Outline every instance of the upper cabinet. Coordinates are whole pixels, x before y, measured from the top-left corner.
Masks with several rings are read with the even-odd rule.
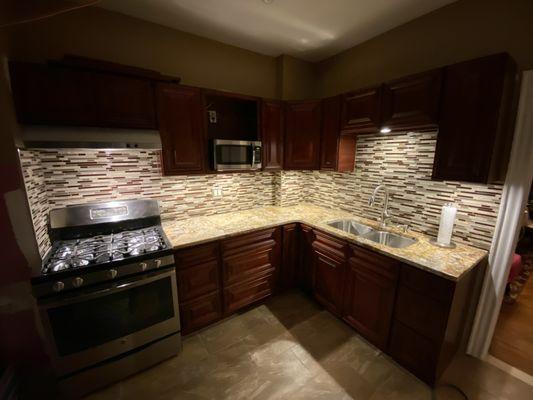
[[[204,133],[203,116],[203,104],[201,89],[166,83],[158,83],[157,88],[157,102],[159,123],[162,145],[162,156],[163,170],[165,175],[200,173],[205,172],[206,159],[205,154],[205,145],[206,141]]]
[[[262,103],[261,122],[261,132],[263,151],[263,169],[268,170],[281,170],[283,166],[283,146],[285,125],[284,110],[284,104],[279,101],[264,100]]]
[[[504,181],[512,142],[514,122],[516,111],[519,78],[518,77],[516,63],[506,54],[498,54],[445,67],[445,73],[440,114],[439,130],[433,169],[433,178],[441,180],[453,180],[483,183]]]
[[[314,100],[310,101],[299,101],[286,103],[286,124],[284,154],[284,169],[318,169],[319,165],[321,132],[322,104],[321,100]]]
[[[340,125],[341,103],[341,96],[336,96],[323,100],[322,129],[320,168],[322,170],[330,170],[340,172],[349,172],[353,171],[355,164],[356,137],[351,134],[341,134]]]
[[[11,81],[18,122],[27,124],[85,126],[153,129],[157,127],[154,98],[154,83],[151,79],[113,72],[107,73],[91,69],[67,66],[11,62],[10,67]]]
[[[440,93],[442,82],[442,69],[435,70],[402,78],[385,83],[382,88],[382,102],[381,125],[384,128],[388,128],[392,131],[420,130],[437,129],[440,98]]]
[[[341,127],[342,131],[346,133],[353,133],[357,134],[364,133],[374,133],[379,131],[381,123],[381,86],[377,86],[349,92],[343,95]]]

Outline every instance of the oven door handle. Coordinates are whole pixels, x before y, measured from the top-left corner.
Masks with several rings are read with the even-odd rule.
[[[253,169],[255,165],[255,149],[253,144],[250,144],[252,154],[251,167]]]
[[[159,273],[134,280],[127,281],[122,283],[118,282],[109,287],[83,294],[76,294],[74,293],[68,297],[64,297],[59,300],[55,298],[48,302],[43,302],[39,308],[47,309],[55,307],[59,305],[74,304],[88,299],[100,297],[108,294],[122,291],[149,283],[164,278],[170,277],[172,281],[172,287],[176,286],[175,280],[175,272],[173,269],[163,273]]]

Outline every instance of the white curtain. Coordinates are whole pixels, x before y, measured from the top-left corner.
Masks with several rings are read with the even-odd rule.
[[[504,187],[495,231],[489,255],[489,263],[470,338],[467,349],[467,353],[483,359],[487,356],[500,310],[511,263],[512,255],[515,250],[519,230],[533,175],[533,70],[523,72],[519,106],[510,161]]]

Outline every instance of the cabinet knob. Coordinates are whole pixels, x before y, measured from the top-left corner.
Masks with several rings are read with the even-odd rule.
[[[59,292],[63,290],[65,286],[63,282],[61,281],[57,281],[53,284],[52,288],[55,292]]]
[[[83,278],[79,277],[75,277],[72,282],[73,286],[77,288],[83,285],[84,281]]]

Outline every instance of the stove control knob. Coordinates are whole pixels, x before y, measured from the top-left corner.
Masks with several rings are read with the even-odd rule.
[[[155,267],[158,268],[161,266],[162,261],[159,259],[155,259],[157,260],[154,260]]]
[[[63,282],[61,281],[56,281],[52,286],[52,288],[55,292],[59,292],[63,290],[65,286]]]
[[[118,273],[119,272],[115,269],[111,269],[107,271],[107,274],[109,279],[113,279],[117,277]]]
[[[79,277],[77,277],[72,280],[72,282],[73,286],[77,288],[82,286],[84,282],[83,278]]]
[[[146,262],[141,262],[140,264],[139,262],[139,266],[143,272],[144,271],[146,270],[148,266]]]

